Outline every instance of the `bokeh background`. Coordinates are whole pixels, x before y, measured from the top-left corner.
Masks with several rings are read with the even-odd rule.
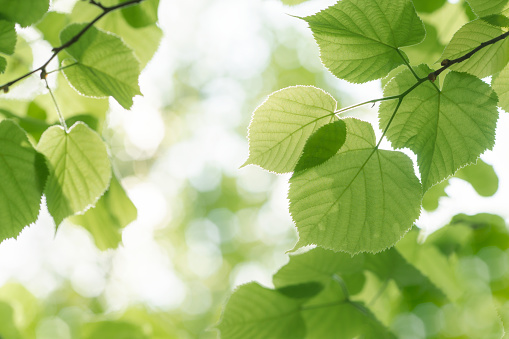
[[[17,240],[6,240],[0,246],[0,301],[6,301],[14,311],[2,310],[37,339],[74,339],[74,325],[98,314],[102,319],[134,321],[140,325],[139,331],[150,338],[216,338],[217,333],[209,328],[217,322],[228,294],[238,285],[253,280],[271,287],[271,275],[288,260],[287,252],[297,241],[286,198],[288,176],[278,176],[256,167],[239,168],[248,156],[247,129],[252,112],[273,91],[292,85],[315,85],[332,94],[342,107],[382,96],[380,80],[359,86],[334,78],[320,63],[318,49],[305,22],[295,17],[309,15],[332,4],[335,0],[312,0],[291,8],[276,0],[202,0],[182,1],[160,0],[159,24],[164,34],[158,51],[143,72],[140,81],[143,97],[136,97],[132,111],[125,111],[112,100],[104,131],[114,163],[122,183],[138,210],[138,218],[124,229],[120,247],[115,250],[99,251],[87,230],[65,221],[56,232],[54,223],[44,207],[38,221],[24,230]],[[423,212],[418,225],[430,231],[447,224],[453,215],[462,212],[470,214],[489,211],[509,219],[508,137],[498,132],[496,148],[482,157],[498,174],[498,191],[492,197],[482,197],[464,180],[452,179],[435,212]],[[448,11],[456,11],[453,19],[441,20],[439,14],[421,15],[427,24],[428,34],[436,34],[444,45],[456,30],[468,20],[462,2],[452,1],[444,5]],[[441,53],[426,47],[409,51],[411,60],[434,63]],[[376,124],[377,107],[366,106],[348,113]],[[52,5],[56,11],[69,11],[75,1],[55,0]],[[25,29],[22,34],[37,47],[37,34]],[[498,129],[507,129],[509,123],[503,112]],[[41,64],[34,51],[34,65]]]

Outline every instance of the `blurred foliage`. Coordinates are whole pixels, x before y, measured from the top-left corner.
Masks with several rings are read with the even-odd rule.
[[[16,282],[5,283],[0,289],[0,335],[2,339],[135,338],[167,339],[216,338],[217,334],[209,329],[218,319],[226,297],[241,278],[246,266],[271,270],[280,265],[284,252],[294,245],[296,238],[284,204],[275,203],[271,193],[279,182],[271,176],[256,176],[251,172],[232,172],[213,162],[205,163],[203,171],[185,178],[176,177],[165,168],[170,153],[184,143],[198,138],[197,122],[206,111],[201,105],[212,97],[209,89],[219,77],[233,83],[232,93],[242,93],[242,102],[235,107],[241,119],[226,130],[244,140],[251,111],[271,92],[291,85],[312,85],[322,88],[344,102],[351,102],[351,95],[329,80],[330,76],[318,61],[318,50],[310,36],[293,27],[278,26],[260,14],[261,30],[258,34],[269,46],[268,59],[256,74],[246,77],[223,70],[203,70],[204,56],[198,53],[176,63],[164,76],[172,80],[160,108],[166,129],[164,139],[154,152],[146,154],[132,149],[125,130],[108,124],[106,114],[110,108],[107,99],[96,99],[80,96],[67,83],[60,73],[53,79],[57,85],[54,93],[69,122],[83,121],[102,134],[109,144],[118,179],[135,176],[147,180],[153,176],[160,179],[160,189],[173,192],[165,207],[172,218],[158,226],[155,236],[162,250],[189,291],[181,307],[172,311],[141,305],[132,305],[119,311],[111,311],[103,294],[90,298],[77,293],[64,275],[58,289],[49,295],[36,296]],[[509,292],[507,284],[508,237],[503,220],[493,215],[464,216],[456,216],[448,226],[429,237],[424,244],[416,246],[419,233],[415,229],[395,248],[378,257],[367,255],[352,258],[342,254],[323,254],[340,260],[333,272],[340,271],[352,300],[369,308],[379,319],[374,328],[382,325],[409,338],[449,336],[455,339],[475,335],[492,322],[493,309],[497,310],[504,322],[509,321]],[[404,48],[410,59],[433,65],[452,35],[472,14],[466,2],[426,1],[413,1],[424,18],[427,34],[424,44]],[[98,23],[99,27],[120,35],[131,46],[144,67],[159,46],[163,30],[152,22],[151,14],[141,21],[133,20],[132,14],[113,13]],[[58,121],[50,95],[37,93],[32,100],[13,99],[0,101],[0,116],[14,119],[28,131],[35,143],[44,129]],[[324,250],[314,250],[298,256],[291,256],[291,261],[274,276],[274,284],[278,289],[308,281],[316,281],[323,285],[316,296],[310,285],[297,287],[297,293],[309,293],[298,301],[310,305],[342,290],[338,282],[325,274],[319,275],[313,271],[296,277],[287,274],[299,259],[311,256]],[[86,22],[95,13],[81,0],[71,14],[50,12],[37,25],[44,38],[54,46],[59,45],[59,31],[71,22]],[[32,68],[32,49],[24,39],[18,38],[15,54],[7,57],[9,67],[0,77],[1,83],[16,77]],[[135,213],[131,208],[126,212],[116,209],[115,229],[106,230],[87,227],[94,234],[95,244],[102,249],[118,246],[121,239],[120,229],[127,225]],[[493,194],[498,186],[493,170],[483,165],[474,165],[457,177],[469,182],[483,195]],[[96,224],[102,212],[115,204],[114,195],[124,199],[123,189],[113,193],[110,189],[97,206],[74,220],[78,224]],[[446,181],[434,187],[439,191],[425,196],[425,204],[430,211],[436,207],[446,185]],[[472,277],[471,296],[467,297],[466,287],[454,285],[466,276]],[[285,0],[284,4],[295,5],[306,1],[301,0]],[[482,321],[488,325],[474,329],[470,327]],[[323,315],[319,314],[305,321],[319,321]],[[413,247],[426,254],[412,253]],[[492,328],[499,329],[498,319]],[[477,320],[468,322],[475,315]]]

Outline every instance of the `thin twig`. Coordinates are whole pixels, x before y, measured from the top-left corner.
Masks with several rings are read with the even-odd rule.
[[[509,36],[509,32],[506,32],[492,39],[482,43],[477,47],[468,53],[458,58],[452,60],[444,59],[441,64],[442,66],[441,68],[433,72],[429,73],[428,79],[433,82],[438,76],[440,74],[445,70],[455,64],[460,63],[470,58],[476,53],[482,49],[506,38]]]
[[[60,110],[59,106],[53,93],[48,83],[47,78],[45,75],[43,78],[44,82],[45,80],[46,87],[48,90],[51,96],[53,102],[55,106],[56,110],[60,123],[64,129],[65,132],[68,133],[68,128],[64,118]]]
[[[41,79],[45,77],[46,73],[46,68],[53,59],[63,50],[71,46],[75,43],[98,21],[107,14],[118,9],[124,8],[132,5],[140,3],[145,0],[132,0],[125,2],[112,6],[107,7],[94,0],[89,0],[89,3],[96,6],[102,10],[102,13],[97,16],[90,22],[79,32],[68,41],[60,46],[56,47],[52,49],[53,54],[49,58],[43,65],[19,77],[0,86],[0,91],[8,92],[9,88],[14,84],[37,72],[41,72]]]

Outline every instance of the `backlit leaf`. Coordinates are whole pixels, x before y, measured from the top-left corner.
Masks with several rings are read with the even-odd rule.
[[[500,13],[504,11],[508,8],[508,0],[467,0],[472,9],[478,16],[482,17],[487,15]]]
[[[414,173],[411,161],[407,156],[399,152],[380,150],[375,147],[375,137],[371,124],[350,118],[344,120],[347,127],[347,135],[346,142],[337,154],[323,164],[295,175],[290,180],[290,188],[288,196],[290,201],[290,211],[299,233],[299,239],[296,248],[311,244],[315,244],[336,251],[344,251],[352,254],[360,252],[378,252],[392,246],[409,230],[420,213],[421,193],[421,186]]]
[[[83,215],[79,215],[72,217],[71,221],[84,227],[92,234],[96,245],[99,249],[104,250],[112,248],[116,248],[122,239],[121,230],[137,217],[137,212],[136,208],[127,195],[122,186],[113,174],[109,188],[99,200],[94,207],[86,211]]]
[[[136,28],[132,27],[126,20],[121,11],[115,11],[110,13],[94,25],[100,29],[110,32],[120,37],[134,52],[140,64],[142,70],[157,50],[159,46],[162,36],[162,30],[156,24]],[[88,23],[101,13],[101,10],[95,6],[91,6],[87,3],[81,1],[76,3],[70,16],[71,20],[78,23]],[[100,2],[106,5],[116,5],[118,1],[107,0]],[[137,5],[131,8],[137,7]]]
[[[67,217],[76,213],[84,211],[93,205],[102,195],[109,185],[111,176],[111,168],[105,144],[101,139],[98,134],[82,123],[77,123],[67,132],[60,126],[53,126],[46,130],[39,141],[38,150],[46,156],[50,169],[50,174],[44,192],[46,196],[48,210],[53,217],[57,226]]]
[[[497,96],[486,83],[476,77],[463,73],[452,72],[446,75],[443,86],[440,90],[429,82],[421,84],[404,98],[386,134],[395,149],[407,147],[416,153],[424,193],[435,184],[452,175],[460,168],[475,161],[484,151],[493,147],[495,138],[495,129],[498,118],[497,105]],[[415,84],[415,77],[408,71],[404,71],[398,75],[385,87],[384,92],[385,96],[396,95],[403,92]],[[394,100],[385,102],[380,105],[380,127],[384,130],[393,114],[398,101]],[[416,69],[418,75],[422,77],[427,75],[431,70],[426,66],[421,66]]]
[[[44,163],[44,159],[31,145],[25,133],[17,124],[10,120],[2,120],[0,124],[0,176],[1,180],[0,193],[0,241],[13,237],[17,237],[24,227],[36,221],[39,211],[42,194],[47,174],[47,169]]]
[[[423,40],[425,36],[425,30],[422,22],[417,15],[411,1],[405,0],[343,0],[330,7],[304,19],[308,22],[320,49],[322,62],[337,77],[356,83],[361,83],[384,77],[391,70],[404,63],[406,56],[398,48],[416,44]]]
[[[133,105],[133,96],[141,94],[138,83],[139,72],[139,64],[132,52],[118,37],[101,31],[92,27],[79,40],[66,50],[73,58],[64,61],[64,66],[71,66],[64,69],[64,73],[69,81],[81,94],[94,97],[100,97],[111,96],[116,99],[119,104],[128,109]],[[86,25],[74,24],[66,28],[61,34],[62,43],[67,42]]]
[[[216,327],[220,330],[222,339],[236,339],[295,338],[293,339],[305,338],[306,331],[300,311],[301,300],[288,297],[274,290],[265,288],[255,283],[250,283],[241,286],[235,291],[234,291],[224,309],[220,322]]]
[[[267,170],[279,173],[292,172],[297,164],[308,138],[322,126],[336,120],[334,113],[337,106],[336,100],[324,91],[311,86],[297,86],[283,89],[274,93],[261,105],[255,111],[249,127],[249,157],[244,165],[253,164],[258,165]]]
[[[496,27],[481,19],[477,19],[466,24],[457,31],[450,42],[446,47],[440,60],[447,59],[453,60],[466,54],[478,47],[482,43],[492,39],[504,33],[500,27]],[[504,39],[478,51],[472,56],[465,61],[451,66],[450,69],[462,72],[467,72],[481,78],[491,75],[502,70],[509,61],[509,39]]]

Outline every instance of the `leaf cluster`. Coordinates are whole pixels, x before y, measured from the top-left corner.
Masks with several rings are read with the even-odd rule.
[[[274,173],[292,173],[288,195],[289,207],[299,238],[289,263],[273,276],[274,288],[265,288],[255,283],[239,286],[225,306],[218,328],[223,338],[390,338],[401,337],[422,338],[464,337],[501,338],[506,331],[507,270],[498,264],[506,261],[508,232],[504,221],[493,215],[456,216],[448,226],[424,240],[417,230],[411,230],[422,209],[435,210],[449,180],[453,176],[469,181],[482,196],[493,195],[499,182],[491,167],[478,159],[485,151],[493,148],[500,107],[507,111],[508,75],[507,29],[509,4],[501,0],[470,1],[453,6],[445,1],[373,0],[343,0],[315,14],[301,19],[308,23],[319,49],[321,62],[336,77],[355,84],[382,79],[384,97],[342,108],[330,94],[312,86],[292,86],[273,93],[254,111],[249,128],[249,157],[244,165],[254,164]],[[373,125],[344,114],[360,106],[378,103],[378,125],[382,136],[376,139]],[[452,32],[435,23],[453,13],[452,6],[461,16],[471,20]],[[384,150],[379,147],[385,137],[394,149]],[[416,155],[415,163],[400,149],[408,149]],[[282,1],[289,6],[303,1]],[[475,325],[464,319],[475,319]],[[482,79],[491,76],[491,83]]]
[[[68,217],[73,216],[72,221],[88,229],[101,249],[115,248],[121,240],[120,230],[136,218],[136,209],[121,185],[112,167],[108,147],[101,135],[109,104],[106,98],[111,97],[126,109],[131,109],[135,95],[141,95],[138,80],[141,71],[157,49],[162,34],[157,22],[158,0],[129,0],[79,1],[70,13],[49,11],[49,0],[27,0],[15,1],[1,0],[0,5],[0,71],[0,88],[10,100],[3,100],[0,110],[0,171],[2,179],[0,186],[0,241],[9,238],[16,238],[24,227],[36,221],[41,207],[44,202],[57,227]],[[34,27],[53,48],[49,57],[41,66],[31,70],[30,47],[15,28],[18,27]],[[23,79],[36,75],[47,85],[47,94],[36,96],[29,102],[19,100],[9,94],[23,88]],[[15,52],[26,59],[11,57]]]

